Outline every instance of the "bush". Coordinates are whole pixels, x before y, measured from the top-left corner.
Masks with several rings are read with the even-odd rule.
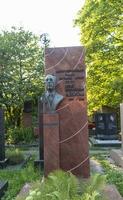
[[[35,187],[35,182],[34,184],[31,191],[29,193],[27,197],[22,197],[19,199],[24,200],[69,200],[100,200],[102,199],[100,190],[105,182],[105,176],[99,175],[100,174],[95,174],[89,182],[85,184],[84,181],[80,184],[80,183],[77,178],[73,175],[69,173],[59,170],[49,174],[49,176],[43,181],[42,181],[38,186],[36,182],[37,187]]]
[[[16,127],[18,128],[10,128],[8,129],[6,138],[7,140],[7,144],[17,144],[21,142],[26,143],[30,143],[34,140],[34,136],[33,129],[31,128],[26,128],[22,127],[20,128]]]
[[[8,150],[6,153],[7,158],[9,159],[9,163],[12,164],[12,165],[22,163],[20,162],[24,161],[24,156],[23,152],[18,149],[14,149],[16,150]]]

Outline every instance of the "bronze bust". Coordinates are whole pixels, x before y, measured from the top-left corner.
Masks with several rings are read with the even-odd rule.
[[[54,112],[61,101],[62,101],[64,97],[58,93],[56,91],[56,77],[52,75],[48,74],[45,79],[45,92],[41,98],[42,103],[43,101],[44,112]]]

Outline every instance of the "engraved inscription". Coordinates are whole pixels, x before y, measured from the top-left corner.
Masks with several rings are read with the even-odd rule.
[[[82,84],[82,80],[83,82],[85,78],[85,72],[84,68],[83,70],[76,69],[78,70],[61,70],[56,72],[59,79],[60,80],[64,80],[65,86],[66,97],[69,97],[69,100],[73,100],[75,96],[76,97],[79,97],[79,100],[83,100],[84,99],[84,95],[85,91],[84,84]]]

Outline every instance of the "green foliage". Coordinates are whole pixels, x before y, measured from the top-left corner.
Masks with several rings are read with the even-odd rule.
[[[99,200],[101,199],[101,195],[100,194],[99,189],[102,188],[102,182],[104,185],[105,179],[105,178],[100,175],[95,175],[88,183],[84,184],[84,181],[80,184],[76,177],[71,174],[59,170],[50,174],[49,175],[45,180],[40,183],[37,187],[33,187],[28,196],[26,197],[21,197],[22,200],[41,200],[39,199],[46,200]],[[83,189],[80,193],[81,188],[81,184]]]
[[[91,200],[101,199],[101,197],[100,193],[105,184],[106,177],[101,175],[102,174],[95,174],[93,175],[92,175],[91,179],[84,185],[83,190],[82,200],[86,199]]]
[[[25,143],[31,143],[34,139],[34,135],[33,128],[28,128],[20,127],[22,128],[17,127],[15,128],[9,128],[7,132],[6,139],[7,143],[10,144]]]
[[[2,200],[14,200],[17,194],[21,189],[24,184],[27,183],[32,182],[38,180],[40,176],[38,172],[34,171],[34,168],[32,163],[30,163],[27,167],[21,170],[0,170],[0,180],[8,180],[9,184],[8,186],[8,190],[5,193],[4,198],[3,196]]]
[[[114,1],[114,0],[109,1],[107,0],[86,0],[84,6],[78,13],[77,17],[74,24],[80,28],[81,37],[81,41],[84,45],[86,49],[87,78],[87,85],[89,106],[89,110],[90,114],[94,111],[99,109],[102,106],[118,107],[120,102],[122,102],[123,98],[123,70],[122,66],[123,60],[123,41],[122,37],[123,23],[122,24],[123,18],[123,8],[121,0]]]
[[[44,68],[43,49],[39,45],[40,38],[32,33],[33,32],[26,31],[22,28],[18,28],[12,27],[11,31],[1,31],[0,36],[0,72],[1,76],[0,77],[0,105],[5,108],[6,113],[6,118],[8,123],[14,126],[21,126],[21,120],[23,108],[24,101],[31,99],[34,100],[41,94],[44,88],[43,79]]]

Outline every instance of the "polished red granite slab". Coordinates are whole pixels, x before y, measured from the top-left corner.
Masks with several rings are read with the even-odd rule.
[[[57,92],[64,96],[64,100],[60,103],[56,111],[59,116],[59,167],[66,171],[72,172],[73,174],[87,178],[90,174],[89,161],[88,135],[87,114],[86,86],[86,74],[84,60],[84,48],[80,46],[78,47],[46,48],[45,53],[45,74],[49,74],[56,75],[58,81],[57,88]],[[47,141],[44,145],[44,148],[46,148],[45,145],[51,144],[50,148],[54,151],[55,145],[51,142],[52,138],[49,133],[47,137]],[[49,157],[48,153],[44,155]],[[48,130],[48,134],[49,132],[52,130]],[[52,163],[52,158],[51,161]]]
[[[44,175],[46,176],[52,171],[59,169],[59,137],[59,117],[58,113],[53,113],[55,114],[44,114],[43,118],[44,126],[44,132],[43,130],[44,136]]]

